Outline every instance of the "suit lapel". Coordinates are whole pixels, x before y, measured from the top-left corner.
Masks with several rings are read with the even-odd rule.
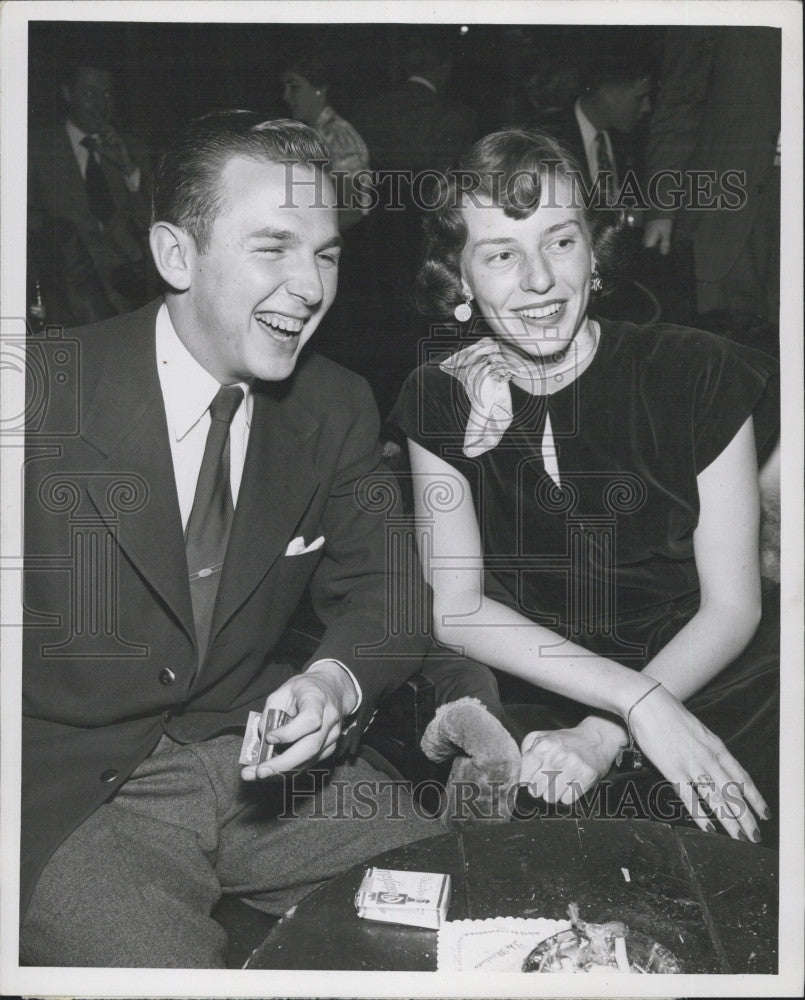
[[[305,439],[316,425],[307,420],[302,427],[295,416],[293,426],[284,418],[282,403],[268,388],[258,386],[255,390],[253,414],[245,465],[212,625],[213,637],[256,588],[271,566],[283,553],[319,484],[319,478],[310,458]]]
[[[116,525],[117,541],[135,565],[170,608],[189,635],[194,636],[194,628],[185,549],[163,400],[157,376],[154,339],[156,303],[122,320],[119,339],[108,352],[95,395],[89,405],[81,435],[105,456],[88,482],[88,492],[100,516]],[[117,492],[109,492],[114,482],[121,484]]]
[[[190,637],[195,635],[184,542],[163,400],[156,370],[154,335],[157,305],[153,304],[121,321],[120,335],[109,351],[82,429],[82,437],[104,456],[89,478],[88,492],[99,515],[116,526],[118,543],[171,610]],[[309,455],[306,439],[316,426],[312,420],[295,414],[292,426],[284,417],[281,398],[259,384],[255,391],[252,423],[240,490],[210,633],[213,637],[250,595],[285,549],[320,482]],[[110,484],[123,483],[115,509],[110,508]],[[132,503],[126,499],[125,489],[131,489]]]

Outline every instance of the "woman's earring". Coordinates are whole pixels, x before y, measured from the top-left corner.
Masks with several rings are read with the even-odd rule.
[[[463,302],[459,303],[454,310],[454,316],[457,321],[461,323],[465,323],[469,321],[472,315],[472,309],[470,304],[472,296],[467,293],[465,293]]]
[[[603,282],[596,268],[591,273],[590,283],[591,291],[594,293],[600,293],[603,287]]]

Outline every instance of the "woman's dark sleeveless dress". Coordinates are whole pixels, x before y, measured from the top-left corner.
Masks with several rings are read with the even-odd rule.
[[[693,533],[700,513],[696,477],[721,453],[751,413],[754,417],[757,448],[762,458],[773,444],[779,424],[778,383],[773,359],[706,332],[668,325],[649,328],[603,320],[597,355],[581,376],[551,396],[533,397],[511,383],[514,420],[497,446],[472,460],[461,452],[470,403],[461,383],[433,363],[420,367],[408,378],[390,418],[410,438],[454,467],[470,484],[486,561],[486,594],[587,649],[639,670],[691,619],[699,606],[699,587],[693,552]],[[765,631],[742,656],[688,702],[688,707],[718,733],[759,783],[772,792],[776,746],[779,622],[772,607],[764,608]],[[587,712],[530,687],[529,698],[547,703],[541,715],[533,709],[509,712],[529,728],[553,728],[570,723]],[[540,446],[548,412],[557,452],[560,486],[545,471]],[[500,678],[505,698],[522,696],[523,685]]]

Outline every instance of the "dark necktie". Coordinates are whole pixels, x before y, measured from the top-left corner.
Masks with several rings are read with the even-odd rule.
[[[223,386],[218,392],[209,407],[211,419],[191,512],[185,531],[185,538],[192,604],[199,652],[199,666],[203,663],[208,643],[213,611],[233,517],[234,509],[230,486],[229,433],[232,419],[243,398],[242,388],[235,386]]]
[[[106,177],[95,157],[95,152],[98,147],[95,139],[88,135],[81,140],[81,144],[88,150],[88,157],[85,176],[85,185],[88,203],[90,211],[102,224],[107,225],[115,214],[115,207],[111,191]]]
[[[602,189],[605,195],[606,205],[610,207],[613,203],[613,194],[615,186],[615,176],[614,165],[609,155],[606,139],[606,134],[602,131],[597,131],[595,138],[596,148],[597,170],[599,174],[608,172],[602,179]]]

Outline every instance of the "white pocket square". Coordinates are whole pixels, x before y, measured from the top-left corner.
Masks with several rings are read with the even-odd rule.
[[[288,545],[285,552],[285,556],[296,556],[305,554],[319,549],[324,543],[325,539],[323,535],[317,538],[309,545],[305,547],[304,538],[301,536],[293,539]]]

